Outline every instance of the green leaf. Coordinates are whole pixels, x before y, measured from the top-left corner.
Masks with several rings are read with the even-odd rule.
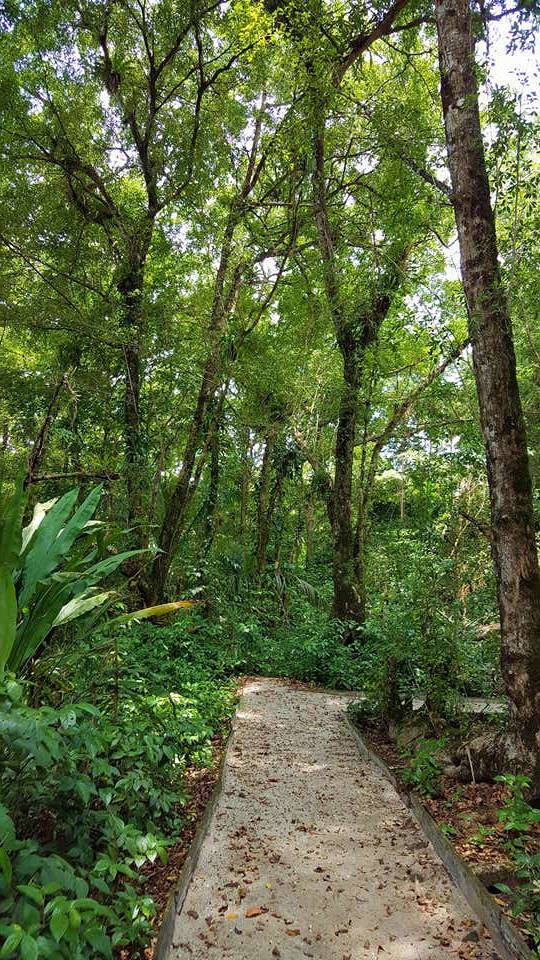
[[[55,503],[42,519],[26,558],[23,570],[22,589],[19,601],[21,607],[26,606],[32,597],[38,582],[43,579],[56,568],[63,555],[63,542],[59,542],[59,533],[65,525],[77,499],[78,493],[78,488],[74,488],[68,492]]]
[[[28,525],[22,531],[21,555],[25,553],[42,521],[47,513],[54,505],[59,498],[54,498],[44,503],[37,503],[34,508],[32,519]]]
[[[22,479],[17,484],[14,495],[10,499],[5,509],[4,516],[0,523],[0,562],[5,565],[10,571],[17,567],[21,551],[22,537],[22,521],[26,500]]]
[[[22,940],[20,946],[20,954],[21,960],[37,960],[38,956],[38,946],[36,941],[31,935],[25,935]]]
[[[101,893],[109,895],[111,891],[110,890],[110,886],[101,878],[96,876],[92,876],[92,885]]]
[[[3,562],[0,566],[0,677],[2,677],[15,641],[17,621],[17,597],[10,570]]]
[[[56,908],[53,912],[49,924],[51,932],[55,940],[59,942],[65,934],[68,929],[69,921],[67,913],[62,908]]]
[[[91,595],[84,594],[73,598],[61,608],[52,625],[54,627],[61,625],[78,618],[93,609],[104,604],[114,594],[113,590]]]
[[[145,550],[132,550],[119,553],[106,558],[87,568],[83,574],[83,579],[86,585],[94,584],[115,572],[120,565],[130,558],[148,552]]]
[[[4,877],[7,888],[11,887],[12,877],[12,866],[11,861],[6,850],[2,847],[0,847],[0,869]]]
[[[55,619],[64,604],[68,601],[73,589],[72,583],[49,583],[48,587],[40,592],[39,597],[29,616],[20,623],[17,630],[16,639],[8,664],[10,669],[16,673],[36,652],[51,630]]]
[[[68,491],[49,511],[42,522],[26,558],[23,571],[23,587],[19,601],[21,607],[30,602],[38,583],[50,575],[67,556],[73,544],[95,512],[99,503],[103,488],[100,484],[92,490],[70,519],[68,519],[78,496],[78,488]]]
[[[44,897],[42,891],[38,887],[30,885],[24,884],[19,884],[16,888],[19,892],[26,896],[39,906],[43,904]]]
[[[92,925],[85,930],[85,937],[88,943],[97,951],[99,956],[105,958],[112,958],[111,940],[103,932],[102,928],[97,925]]]
[[[12,932],[6,939],[0,951],[0,957],[7,957],[17,949],[24,935],[24,931],[19,927]]]
[[[95,794],[96,790],[94,785],[91,781],[80,779],[78,779],[75,784],[75,788],[84,805],[87,806],[91,798]]]
[[[99,504],[104,486],[100,484],[91,491],[59,534],[57,540],[58,546],[61,550],[62,556],[67,555],[72,545],[91,519]]]

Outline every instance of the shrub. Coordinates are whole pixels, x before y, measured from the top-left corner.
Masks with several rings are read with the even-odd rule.
[[[442,737],[438,739],[422,739],[414,747],[403,754],[408,760],[408,765],[403,771],[403,780],[423,796],[436,796],[440,789],[440,783],[442,772],[442,767],[438,755],[446,743],[446,738]]]

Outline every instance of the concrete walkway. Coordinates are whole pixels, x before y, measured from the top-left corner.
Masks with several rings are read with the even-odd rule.
[[[182,908],[175,920],[172,942],[166,960],[295,960],[306,957],[318,960],[429,960],[496,960],[497,954],[394,790],[375,768],[361,759],[345,714],[346,696],[302,690],[266,680],[246,685],[228,753],[222,790]]]

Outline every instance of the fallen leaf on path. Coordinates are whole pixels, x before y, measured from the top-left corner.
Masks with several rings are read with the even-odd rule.
[[[247,918],[253,918],[261,915],[265,913],[266,909],[263,907],[251,907],[246,911],[245,916]]]
[[[232,920],[238,919],[239,914],[234,912],[230,912],[230,913],[225,914],[225,919]]]
[[[286,932],[288,936],[293,937],[300,935],[300,930],[298,929],[290,929],[286,931]]]

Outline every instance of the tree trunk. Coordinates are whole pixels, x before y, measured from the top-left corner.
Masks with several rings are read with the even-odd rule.
[[[270,431],[267,436],[265,444],[259,481],[258,504],[257,515],[258,519],[257,528],[256,568],[258,577],[262,578],[266,565],[266,554],[270,530],[270,485],[272,457],[275,439],[275,433]]]
[[[310,571],[313,563],[313,550],[314,538],[315,516],[315,505],[312,485],[309,486],[308,497],[305,506],[305,568],[306,572]]]
[[[214,357],[210,357],[204,370],[196,408],[184,450],[180,474],[167,504],[164,517],[158,539],[159,550],[152,565],[149,581],[145,588],[146,601],[151,604],[162,600],[165,595],[165,587],[175,548],[184,529],[190,504],[197,487],[198,479],[202,470],[201,458],[204,457],[205,449],[211,443],[212,435],[216,425],[215,418],[209,415],[210,400],[215,396],[217,386],[213,361]],[[195,465],[200,451],[198,466]]]
[[[239,540],[243,546],[245,542],[248,517],[250,484],[252,468],[250,434],[249,429],[246,429],[245,434],[242,430],[242,457],[240,483],[239,535]]]
[[[50,429],[54,421],[62,392],[66,386],[67,380],[67,374],[63,374],[57,382],[47,409],[46,415],[37,436],[29,456],[28,461],[26,474],[24,480],[24,487],[31,485],[35,476],[38,472],[45,455],[47,442]]]
[[[153,563],[146,591],[150,602],[163,598],[169,568],[186,520],[187,511],[196,487],[195,477],[202,465],[200,460],[196,469],[197,455],[209,440],[216,424],[209,415],[209,410],[222,381],[222,341],[230,318],[234,311],[242,279],[242,271],[245,266],[242,262],[232,265],[236,230],[244,215],[246,201],[257,183],[262,167],[257,158],[262,130],[266,98],[264,93],[261,99],[261,108],[257,117],[247,168],[238,194],[232,199],[223,235],[219,262],[214,284],[212,310],[209,326],[209,347],[193,418],[186,442],[180,475],[166,508],[164,518],[158,540],[159,551]]]
[[[209,489],[205,508],[204,527],[204,555],[206,556],[210,553],[216,532],[216,517],[218,502],[220,475],[220,424],[218,423],[215,428],[210,445]]]
[[[122,324],[125,332],[124,355],[124,438],[125,476],[127,503],[126,513],[132,548],[142,547],[145,541],[144,526],[146,521],[145,498],[148,477],[145,446],[141,425],[140,401],[142,382],[141,357],[140,352],[144,326],[143,305],[143,293],[145,266],[153,234],[154,218],[150,214],[141,230],[140,236],[132,237],[129,243],[128,260],[116,285],[122,301],[123,311]]]
[[[224,297],[225,276],[231,248],[234,228],[231,220],[231,229],[224,242],[221,262],[217,274],[212,315],[210,323],[210,347],[202,374],[198,397],[183,453],[180,474],[167,504],[158,540],[159,551],[153,563],[149,580],[148,601],[155,602],[163,598],[168,573],[175,549],[180,538],[195,488],[193,480],[197,455],[208,439],[212,423],[210,409],[221,382],[222,367],[221,362],[221,340],[239,283],[239,276],[228,294]]]
[[[353,549],[355,586],[357,594],[362,611],[362,622],[365,622],[366,614],[366,587],[365,564],[365,548],[367,536],[368,506],[363,488],[360,494]]]
[[[352,515],[352,480],[355,438],[361,376],[361,369],[355,343],[351,342],[342,345],[344,379],[341,398],[335,448],[335,468],[333,494],[333,581],[334,585],[333,616],[341,620],[354,621],[360,624],[364,623],[364,609],[356,588]]]
[[[339,619],[353,621],[362,626],[365,619],[365,599],[359,596],[356,588],[354,564],[354,545],[351,504],[354,451],[359,402],[367,351],[376,342],[381,325],[388,313],[396,290],[402,281],[404,268],[411,249],[410,245],[401,245],[394,251],[389,251],[387,270],[376,277],[371,296],[367,300],[361,291],[356,302],[350,303],[343,290],[334,232],[328,211],[325,165],[325,121],[320,106],[314,103],[313,168],[312,180],[316,222],[326,298],[334,325],[337,344],[343,359],[343,380],[335,448],[335,471],[331,506],[329,510],[331,517],[333,541],[333,577],[334,585],[333,616]]]
[[[532,774],[536,793],[540,786],[540,579],[535,538],[531,481],[527,450],[527,440],[519,393],[509,311],[500,276],[495,225],[482,141],[469,0],[435,0],[441,81],[441,94],[454,207],[460,247],[462,277],[467,305],[482,432],[485,445],[492,520],[492,548],[501,623],[501,670],[510,702],[512,735],[527,771]]]

